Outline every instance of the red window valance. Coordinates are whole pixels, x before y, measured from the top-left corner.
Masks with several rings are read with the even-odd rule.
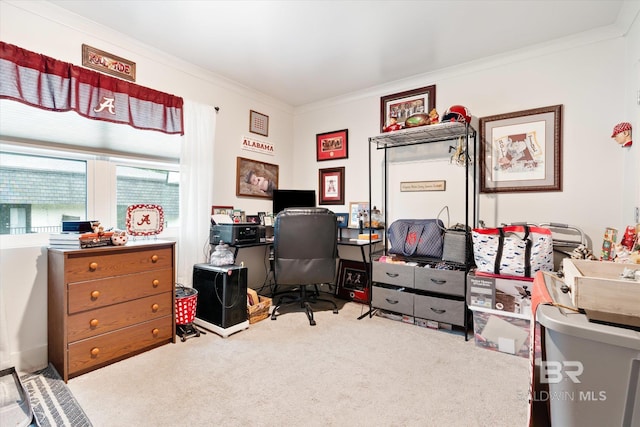
[[[183,99],[179,97],[147,88],[113,77],[67,63],[0,41],[0,98],[12,99],[36,107],[53,111],[74,111],[83,116],[88,118],[118,123],[125,123],[135,128],[160,131],[169,134],[184,134],[183,125]]]

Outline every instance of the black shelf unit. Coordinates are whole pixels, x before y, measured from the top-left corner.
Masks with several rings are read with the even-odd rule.
[[[372,150],[384,150],[383,189],[384,193],[382,207],[384,215],[385,226],[389,226],[388,209],[388,177],[389,157],[388,152],[394,148],[415,145],[439,143],[463,138],[467,160],[464,167],[465,177],[465,225],[472,228],[477,227],[477,174],[476,163],[477,143],[476,139],[477,133],[469,123],[455,122],[447,122],[424,126],[386,133],[375,136],[369,138],[369,205],[372,206]],[[467,304],[467,289],[466,280],[472,265],[468,263],[454,267],[464,269],[464,319],[465,339],[468,340],[469,318],[469,310]],[[372,304],[373,286],[373,281],[371,281],[372,288],[369,294],[369,309],[368,313],[371,317],[375,310]],[[383,254],[387,254],[388,247],[387,234],[386,232],[383,238]],[[373,262],[369,266],[369,277],[373,277]],[[370,253],[370,259],[373,261],[373,253]],[[472,215],[471,219],[469,213],[471,208]],[[416,258],[417,262],[423,261]],[[464,259],[468,259],[467,254]]]

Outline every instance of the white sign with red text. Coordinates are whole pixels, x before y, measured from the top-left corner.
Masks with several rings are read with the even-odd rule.
[[[269,155],[275,155],[275,150],[273,144],[263,141],[252,138],[251,137],[243,136],[241,140],[242,149],[244,150],[256,152]]]

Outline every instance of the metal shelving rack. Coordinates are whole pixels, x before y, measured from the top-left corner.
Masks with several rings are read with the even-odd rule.
[[[384,187],[383,208],[385,224],[388,228],[388,168],[389,162],[388,151],[397,147],[425,144],[430,144],[464,138],[466,160],[465,165],[465,225],[472,228],[477,227],[477,184],[476,156],[477,150],[476,131],[469,123],[455,122],[445,122],[381,134],[369,138],[369,206],[372,206],[372,149],[384,150]],[[465,266],[465,319],[464,323],[465,333],[465,338],[468,339],[468,315],[466,283],[467,275],[472,266],[467,262]],[[373,315],[372,298],[373,289],[369,289],[369,316]],[[387,233],[385,233],[383,240],[383,252],[386,256],[388,250]],[[469,217],[470,205],[470,195],[472,200],[472,215],[471,222]],[[369,277],[373,277],[372,271],[373,264],[369,263]],[[373,260],[372,252],[369,259]],[[373,288],[373,281],[370,286]]]

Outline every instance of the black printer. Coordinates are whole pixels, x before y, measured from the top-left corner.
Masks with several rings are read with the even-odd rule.
[[[256,243],[264,242],[265,234],[264,227],[258,224],[252,223],[230,223],[228,224],[216,224],[211,226],[210,231],[210,244],[216,245],[221,241],[230,245],[236,245]]]

